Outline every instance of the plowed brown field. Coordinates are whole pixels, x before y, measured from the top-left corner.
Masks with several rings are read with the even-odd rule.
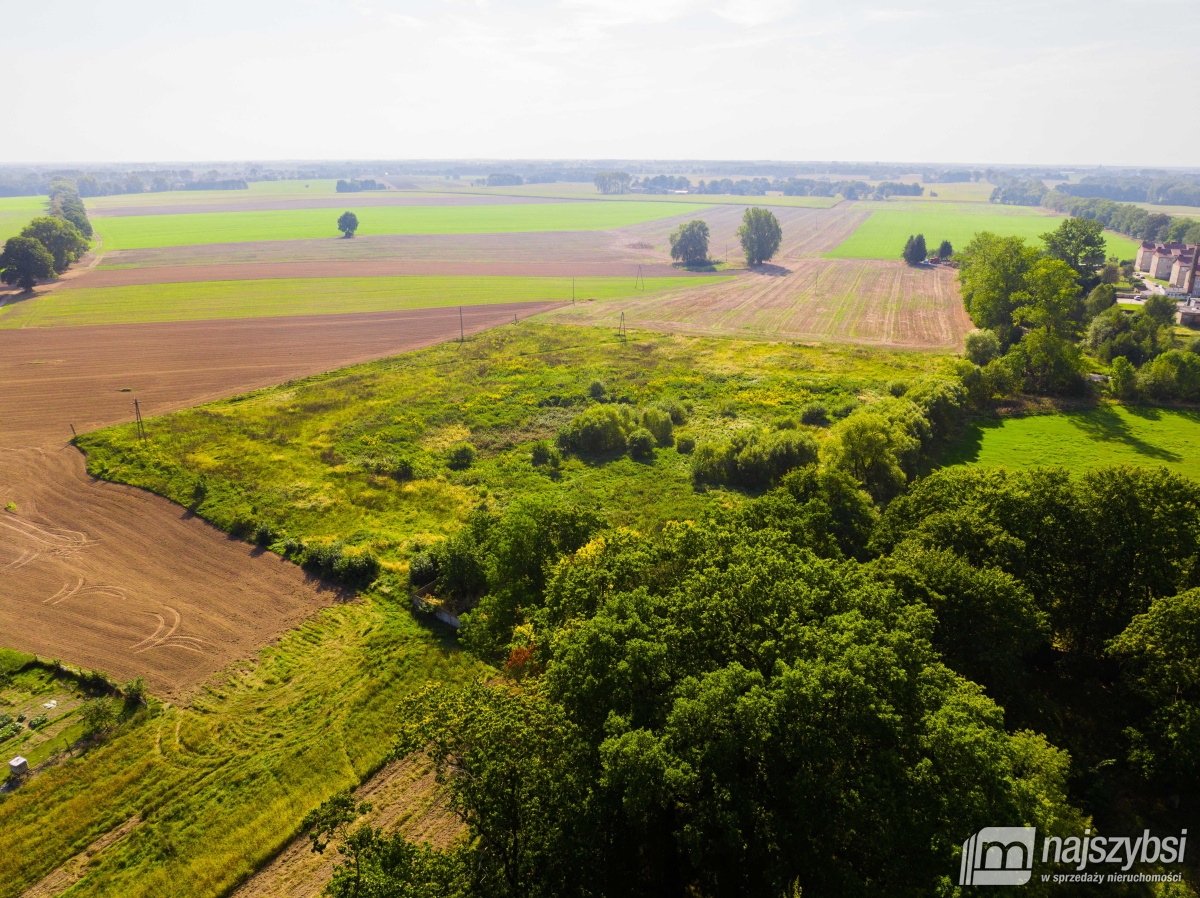
[[[95,480],[86,474],[82,453],[70,447],[59,450],[0,450],[0,497],[16,505],[17,512],[0,512],[0,629],[6,646],[107,673],[121,680],[141,675],[154,695],[174,701],[235,659],[251,654],[281,631],[293,627],[320,608],[344,597],[279,557],[259,551],[190,516],[178,506],[144,491]]]
[[[344,595],[306,576],[298,567],[229,537],[170,502],[140,490],[95,480],[86,474],[82,455],[65,444],[73,422],[80,431],[131,419],[136,396],[146,416],[435,343],[458,335],[458,309],[188,323],[0,331],[0,509],[13,502],[16,512],[0,511],[0,644],[124,678],[143,676],[154,695],[177,701],[231,661],[249,655],[276,636]],[[470,334],[552,306],[545,303],[463,308],[463,326]]]
[[[92,270],[82,277],[63,283],[59,289],[127,286],[166,283],[189,283],[270,279],[348,277],[422,276],[624,277],[633,278],[640,272],[644,277],[664,277],[687,276],[693,273],[676,269],[665,262],[543,262],[499,261],[484,262],[450,261],[364,260],[360,261],[288,262],[264,262],[239,264],[187,265],[168,267]]]
[[[627,325],[654,330],[861,343],[900,348],[960,349],[964,335],[971,329],[952,270],[909,267],[901,262],[804,258],[778,265],[772,265],[723,283],[656,296],[580,304],[548,314],[546,319],[563,323],[615,325],[623,312]]]

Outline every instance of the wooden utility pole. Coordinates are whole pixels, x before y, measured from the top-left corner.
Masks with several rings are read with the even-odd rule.
[[[619,335],[622,342],[624,342],[626,338],[625,319],[623,310],[620,314]]]
[[[572,277],[572,303],[576,302],[575,301],[575,279],[576,278]]]
[[[143,442],[147,441],[147,436],[138,400],[134,398],[135,416],[138,434]]]
[[[639,263],[637,275],[635,279],[635,289],[645,289],[644,278],[642,274],[642,267]]]
[[[463,317],[462,309],[461,304],[459,308],[460,318],[460,344],[464,342]]]

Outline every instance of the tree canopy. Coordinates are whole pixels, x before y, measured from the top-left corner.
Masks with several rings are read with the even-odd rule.
[[[32,237],[17,236],[7,240],[3,251],[0,255],[0,281],[6,284],[17,285],[28,292],[41,280],[52,279],[55,275],[55,259],[40,241]]]
[[[671,257],[687,264],[701,264],[707,261],[709,244],[709,226],[702,220],[695,220],[682,224],[670,235]]]
[[[925,237],[922,233],[909,237],[902,252],[903,259],[910,265],[915,265],[925,261],[928,255]]]
[[[782,229],[777,219],[770,210],[757,207],[752,207],[745,210],[742,223],[737,232],[748,264],[754,266],[770,260],[778,250],[782,237]]]
[[[60,274],[88,250],[88,242],[74,224],[66,220],[48,216],[34,218],[21,232],[20,236],[36,239],[49,251],[54,261],[55,274]]]
[[[1048,256],[1064,263],[1080,276],[1086,278],[1093,277],[1105,264],[1106,243],[1101,222],[1082,218],[1069,218],[1062,221],[1056,230],[1041,235]]]
[[[599,172],[594,177],[594,184],[600,192],[607,195],[628,193],[632,182],[632,177],[626,172]]]
[[[359,221],[357,215],[351,211],[346,211],[338,218],[337,225],[338,230],[342,232],[345,238],[352,238],[359,226]]]

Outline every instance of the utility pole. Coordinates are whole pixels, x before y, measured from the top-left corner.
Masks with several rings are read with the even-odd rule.
[[[460,304],[459,310],[460,316],[460,344],[464,342],[463,318],[462,308]]]
[[[135,413],[135,417],[138,434],[143,442],[147,441],[147,437],[142,416],[140,411],[140,407],[137,399],[134,399]],[[74,432],[73,425],[72,428]]]
[[[576,278],[572,277],[572,303],[576,302],[575,301],[575,279]]]

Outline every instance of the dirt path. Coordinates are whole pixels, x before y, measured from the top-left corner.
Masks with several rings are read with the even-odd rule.
[[[23,893],[21,898],[53,898],[63,893],[82,878],[86,874],[88,864],[103,851],[129,835],[141,823],[137,816],[131,818],[123,824],[98,838],[84,850]]]

